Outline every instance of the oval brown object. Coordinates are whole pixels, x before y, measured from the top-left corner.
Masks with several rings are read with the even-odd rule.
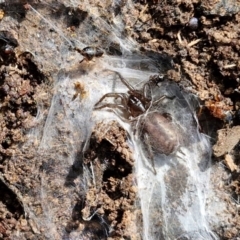
[[[170,117],[164,115],[164,114],[157,112],[151,112],[153,113],[148,113],[144,119],[143,127],[142,131],[143,139],[147,139],[147,143],[145,140],[145,144],[150,144],[150,147],[159,153],[162,153],[166,155],[169,155],[174,152],[177,148],[179,144],[177,131],[176,127],[172,121]]]
[[[86,47],[81,50],[81,54],[84,56],[89,60],[90,60],[94,57],[100,57],[102,56],[104,52],[99,48],[95,47]]]
[[[12,46],[8,45],[7,45],[3,47],[2,48],[4,54],[9,55],[14,53],[14,48]]]

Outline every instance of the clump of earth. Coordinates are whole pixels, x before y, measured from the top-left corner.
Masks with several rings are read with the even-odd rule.
[[[77,193],[73,188],[74,182],[70,175],[64,186],[57,186],[51,183],[55,173],[53,169],[57,167],[56,159],[46,156],[36,157],[37,143],[24,148],[27,133],[39,123],[34,121],[40,106],[45,112],[45,119],[49,110],[53,87],[52,76],[58,71],[58,65],[49,60],[55,55],[50,47],[45,49],[40,46],[42,39],[35,36],[41,30],[46,32],[46,38],[50,35],[55,45],[61,46],[63,41],[59,32],[55,32],[52,25],[45,29],[41,24],[44,19],[36,18],[36,12],[31,11],[31,6],[59,27],[66,36],[72,36],[87,15],[87,6],[82,3],[72,8],[67,1],[48,1],[42,3],[35,1],[14,1],[10,4],[6,1],[1,1],[0,6],[1,25],[0,30],[0,184],[1,191],[0,202],[0,239],[49,239],[44,237],[46,230],[35,223],[29,209],[34,210],[35,217],[42,216],[42,206],[40,202],[41,176],[45,176],[46,181],[59,197],[57,204],[62,204],[62,197],[67,192],[72,193],[69,205],[73,206],[72,216],[65,215],[66,206],[62,205],[63,212],[59,214],[55,224],[64,230],[65,238],[80,236],[84,239],[141,239],[140,233],[136,234],[139,227],[133,224],[137,216],[141,224],[141,214],[135,204],[137,196],[136,183],[134,177],[134,161],[131,149],[128,145],[126,131],[114,121],[109,123],[109,131],[104,136],[99,129],[104,128],[104,123],[100,123],[95,128],[90,138],[89,148],[84,155],[83,165],[72,168],[74,174],[81,174],[84,168],[91,176],[93,168],[95,177],[88,185],[87,191],[80,189]],[[213,231],[222,239],[237,239],[240,235],[239,201],[240,191],[239,162],[240,118],[239,57],[240,1],[207,1],[203,0],[175,1],[156,1],[134,1],[130,9],[126,1],[116,1],[109,3],[89,1],[90,5],[97,7],[104,15],[106,10],[113,12],[115,17],[124,16],[125,29],[123,34],[130,36],[138,42],[139,50],[143,52],[150,51],[161,53],[172,59],[172,68],[165,71],[163,75],[199,97],[200,105],[198,114],[202,131],[210,136],[213,147],[213,166],[212,177],[218,195],[227,205],[228,213],[231,217],[221,226],[213,226]],[[95,211],[99,212],[96,216],[90,217]],[[109,20],[111,16],[104,16]]]

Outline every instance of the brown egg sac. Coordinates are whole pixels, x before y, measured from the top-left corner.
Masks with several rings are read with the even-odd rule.
[[[169,155],[174,152],[177,148],[179,143],[178,139],[178,135],[176,133],[176,127],[170,118],[158,112],[150,112],[144,119],[142,135],[148,145],[149,143],[153,149],[159,153],[163,153],[164,154]]]

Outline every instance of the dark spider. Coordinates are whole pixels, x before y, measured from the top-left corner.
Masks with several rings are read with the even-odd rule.
[[[0,54],[1,60],[5,62],[9,60],[15,56],[14,47],[15,49],[18,45],[18,43],[17,41],[12,35],[12,34],[6,31],[0,31]]]
[[[85,57],[81,60],[81,62],[80,63],[84,61],[85,60],[89,61],[93,59],[95,57],[101,57],[103,54],[104,53],[103,50],[97,47],[93,47],[90,46],[86,47],[82,49],[80,49],[76,47],[74,49],[82,55]]]
[[[169,155],[175,152],[179,145],[178,133],[176,135],[176,126],[171,119],[170,114],[166,113],[160,113],[156,108],[161,101],[166,98],[172,99],[175,97],[170,97],[165,95],[161,96],[158,100],[153,100],[151,96],[152,87],[156,87],[157,80],[156,76],[152,77],[148,82],[143,85],[142,89],[138,90],[134,89],[120,74],[116,72],[122,82],[129,90],[125,93],[108,93],[103,96],[95,105],[95,110],[103,109],[104,108],[117,109],[122,111],[122,115],[118,112],[114,111],[123,121],[136,122],[134,131],[139,126],[137,133],[138,136],[145,144],[150,157],[155,175],[156,173],[154,161],[154,151],[162,154]],[[114,103],[107,103],[100,105],[105,99],[110,97],[114,98]],[[120,103],[115,101],[120,98]]]

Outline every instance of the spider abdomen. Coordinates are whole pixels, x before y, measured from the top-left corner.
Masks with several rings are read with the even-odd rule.
[[[166,155],[169,155],[174,152],[177,148],[179,144],[178,136],[177,132],[176,127],[172,121],[172,120],[162,114],[158,112],[151,112],[153,113],[148,113],[144,120],[142,132],[143,135],[145,135],[144,139],[148,138],[147,143],[145,140],[145,144],[150,144],[150,147],[155,151],[159,153],[162,153]]]
[[[101,57],[103,55],[103,51],[99,48],[95,47],[85,47],[85,48],[81,50],[81,54],[89,60],[90,60],[94,57]]]

